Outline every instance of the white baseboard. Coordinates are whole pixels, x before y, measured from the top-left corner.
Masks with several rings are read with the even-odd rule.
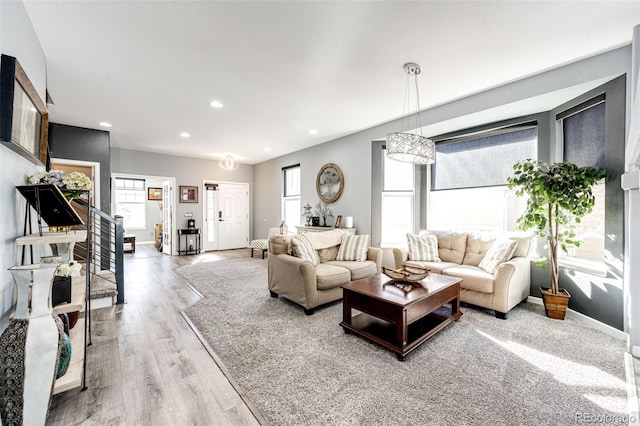
[[[628,334],[583,314],[568,308],[567,315],[571,318],[583,323],[587,324],[604,333],[613,337],[627,342]],[[529,296],[526,302],[540,305],[544,305],[541,297]]]
[[[114,298],[112,297],[102,297],[104,298],[91,299],[91,310],[94,310],[113,306],[114,304]]]

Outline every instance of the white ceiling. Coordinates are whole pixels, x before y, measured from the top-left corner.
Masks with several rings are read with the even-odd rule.
[[[56,105],[50,105],[50,121],[95,129],[102,120],[112,123],[110,144],[114,147],[218,159],[230,153],[242,163],[253,164],[395,119],[402,114],[405,79],[403,64],[410,61],[421,64],[420,87],[422,108],[452,100],[630,43],[633,25],[640,24],[640,2],[636,1],[433,1],[411,2],[381,1],[264,1],[252,2],[230,1],[25,1],[25,5],[44,50],[48,68],[48,90]],[[208,105],[215,98],[225,105],[217,110]],[[191,133],[189,140],[180,137],[181,131]],[[317,135],[309,135],[309,129],[317,129]]]

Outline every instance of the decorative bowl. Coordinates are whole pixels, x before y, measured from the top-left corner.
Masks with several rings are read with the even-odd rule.
[[[383,266],[382,270],[384,274],[395,281],[402,282],[410,283],[414,283],[419,281],[425,278],[429,275],[429,268],[412,265],[403,264],[400,269],[394,269]]]

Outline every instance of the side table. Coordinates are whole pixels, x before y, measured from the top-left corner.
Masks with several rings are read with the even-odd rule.
[[[190,228],[186,229],[177,229],[178,237],[178,254],[181,255],[199,254],[201,250],[201,238],[200,229]],[[182,241],[183,237],[185,241],[185,247],[186,248],[182,249]],[[195,237],[195,240],[192,238]]]

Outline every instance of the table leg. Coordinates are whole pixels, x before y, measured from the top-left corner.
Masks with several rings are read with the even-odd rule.
[[[343,300],[343,322],[349,325],[353,324],[352,323],[352,312],[350,304],[349,296],[348,292],[344,291]],[[343,327],[345,334],[350,334],[350,330],[347,329]]]

